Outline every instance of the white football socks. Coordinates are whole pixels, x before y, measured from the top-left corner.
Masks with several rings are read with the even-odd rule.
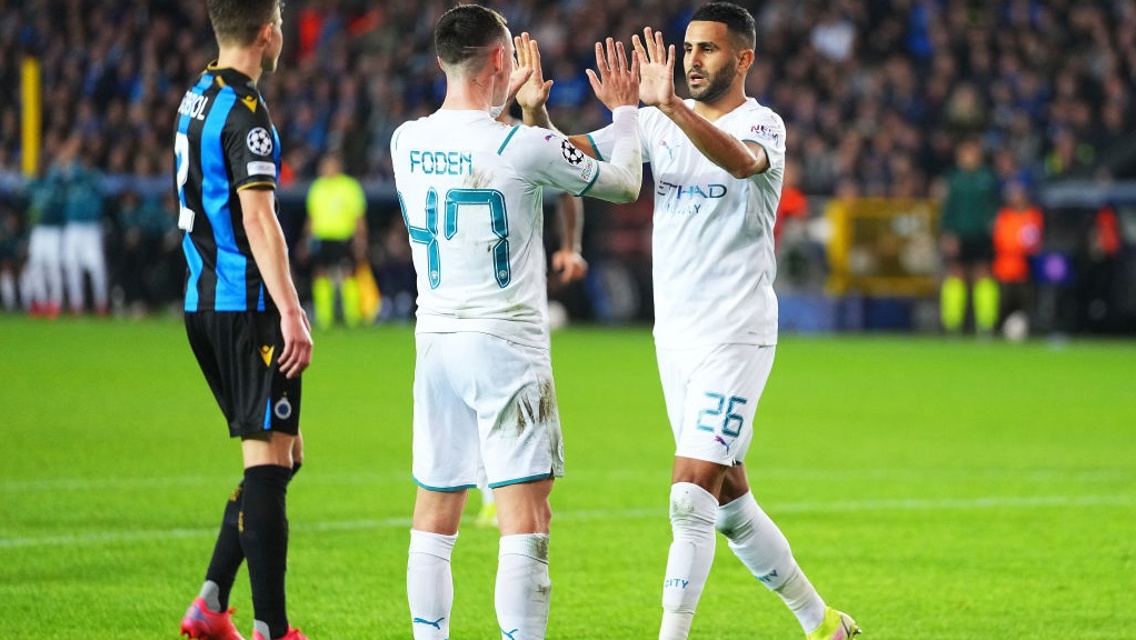
[[[542,640],[545,636],[548,619],[552,584],[549,577],[548,558],[549,535],[533,533],[502,536],[499,545],[499,559],[495,595],[496,612],[503,640]]]
[[[407,589],[414,640],[445,640],[449,638],[449,626],[453,600],[453,586],[451,564],[452,551],[458,536],[445,535],[412,529],[407,572]]]
[[[664,612],[659,634],[660,640],[683,640],[687,638],[695,611],[713,561],[716,543],[714,526],[718,503],[712,494],[696,484],[682,482],[671,485],[670,514],[673,538],[669,552],[662,599]]]
[[[751,492],[717,509],[715,528],[727,537],[731,550],[759,581],[779,595],[797,618],[806,633],[817,628],[824,619],[825,603],[799,567],[792,555],[789,543],[777,526],[757,504]]]

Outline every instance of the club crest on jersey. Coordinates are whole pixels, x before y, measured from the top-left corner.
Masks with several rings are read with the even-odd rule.
[[[261,127],[257,127],[248,132],[246,139],[246,143],[249,150],[256,155],[265,156],[269,156],[273,150],[273,142],[272,137],[267,130]]]
[[[583,163],[587,156],[580,150],[566,139],[561,142],[562,155],[567,162],[574,166],[578,166]]]

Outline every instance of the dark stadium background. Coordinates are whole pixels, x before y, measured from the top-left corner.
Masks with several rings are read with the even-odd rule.
[[[1136,333],[1136,145],[1132,144],[1136,61],[1136,2],[1129,0],[967,2],[963,0],[743,1],[759,20],[757,61],[748,78],[747,93],[782,114],[789,130],[788,147],[805,201],[805,225],[781,247],[780,291],[787,330],[935,330],[934,296],[899,289],[877,288],[832,290],[824,211],[833,198],[939,199],[956,141],[979,137],[1000,180],[1024,180],[1046,215],[1045,252],[1065,268],[1040,284],[1034,327],[1052,333]],[[203,2],[146,1],[0,0],[0,196],[0,262],[18,271],[29,226],[28,180],[46,169],[66,137],[79,135],[85,159],[103,174],[105,240],[113,290],[123,279],[121,239],[127,231],[118,214],[126,197],[151,201],[171,216],[172,120],[185,88],[216,52]],[[282,139],[285,161],[280,200],[286,233],[294,244],[304,221],[304,194],[322,152],[344,152],[349,172],[363,180],[370,203],[372,261],[388,300],[412,286],[387,152],[390,134],[400,122],[427,114],[439,104],[442,88],[430,41],[433,22],[451,2],[288,1],[284,15],[286,46],[278,73],[260,82]],[[556,81],[549,106],[554,120],[564,132],[584,132],[604,125],[608,115],[589,90],[583,71],[592,61],[592,43],[609,34],[625,41],[647,24],[662,30],[669,42],[679,42],[694,3],[681,0],[487,1],[507,17],[514,32],[529,31],[541,44],[546,76]],[[551,291],[575,319],[607,322],[650,320],[650,188],[645,185],[640,203],[619,209],[588,201],[585,252],[594,269],[585,283]],[[143,304],[149,313],[177,306],[178,255],[173,249],[152,266],[158,288]],[[40,88],[38,106],[20,91],[29,59],[38,63]],[[25,119],[34,110],[40,161],[27,165]],[[1101,211],[1113,213],[1121,243],[1101,249]],[[390,305],[387,319],[403,318],[412,309]],[[297,279],[303,284],[307,265],[297,259]],[[128,313],[119,293],[115,313]]]

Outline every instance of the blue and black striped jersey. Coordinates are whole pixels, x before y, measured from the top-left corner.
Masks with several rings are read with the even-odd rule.
[[[274,307],[252,254],[243,224],[243,215],[238,192],[247,188],[275,189],[280,165],[280,143],[265,103],[250,77],[230,68],[218,68],[211,65],[185,95],[180,105],[175,136],[176,186],[180,207],[179,226],[186,230],[182,245],[189,266],[184,307],[186,311],[263,311]]]

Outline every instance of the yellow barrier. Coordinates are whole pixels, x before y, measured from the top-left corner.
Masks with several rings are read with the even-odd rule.
[[[830,200],[824,212],[831,230],[828,248],[830,272],[827,287],[831,294],[857,293],[873,296],[931,296],[937,292],[940,260],[937,245],[939,206],[933,200],[918,199],[858,198]]]

